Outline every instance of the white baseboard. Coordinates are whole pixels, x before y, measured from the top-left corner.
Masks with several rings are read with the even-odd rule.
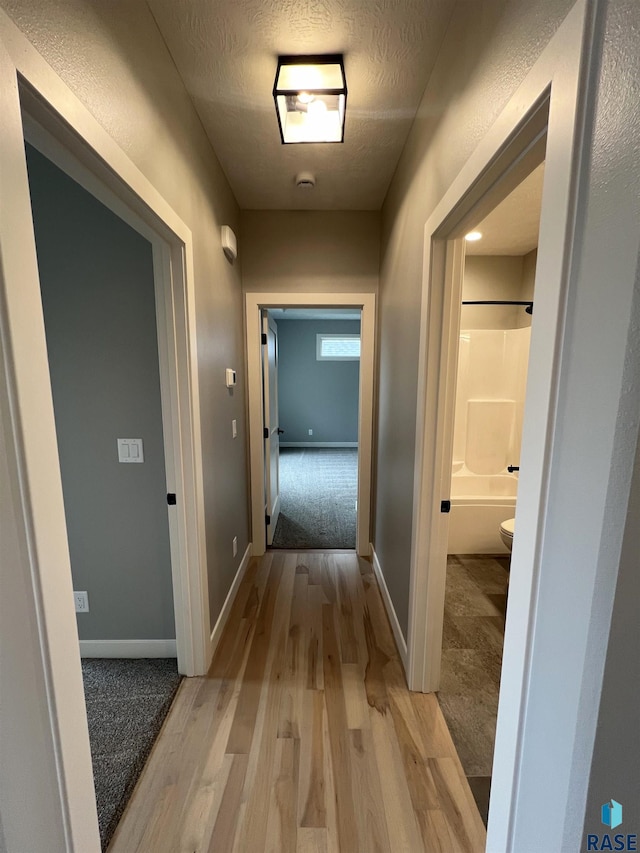
[[[382,596],[385,607],[392,629],[397,647],[406,673],[408,656],[407,653],[407,645],[400,626],[385,580],[374,546],[371,543],[370,547],[372,556],[372,562],[374,570]]]
[[[280,441],[280,447],[287,448],[358,448],[358,442],[286,442]]]
[[[232,605],[249,564],[252,553],[252,545],[250,542],[247,547],[237,572],[228,593],[213,630],[210,639],[210,653],[212,657],[219,642],[220,637],[228,619]]]
[[[175,658],[177,655],[175,639],[133,639],[131,640],[79,640],[81,658]]]

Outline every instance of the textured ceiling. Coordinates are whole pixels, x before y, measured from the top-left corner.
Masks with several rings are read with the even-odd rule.
[[[524,255],[538,246],[538,240],[544,170],[544,162],[511,192],[475,229],[483,233],[483,239],[474,243],[467,243],[466,255]]]
[[[235,0],[147,0],[242,209],[380,209],[443,38],[455,0]],[[281,145],[272,93],[278,54],[344,53],[348,93],[344,144]],[[298,189],[294,182],[296,173],[311,170],[318,180],[315,189]]]
[[[359,320],[362,312],[358,309],[324,309],[302,308],[291,308],[277,309],[269,309],[269,314],[278,321],[287,320]]]

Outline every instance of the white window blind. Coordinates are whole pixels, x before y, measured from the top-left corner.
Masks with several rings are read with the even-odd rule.
[[[347,361],[360,359],[360,347],[361,343],[359,335],[317,334],[317,360]]]

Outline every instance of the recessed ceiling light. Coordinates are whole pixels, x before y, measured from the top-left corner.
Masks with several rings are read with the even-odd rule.
[[[472,231],[465,235],[465,240],[469,242],[474,242],[482,239],[482,233],[478,231]]]

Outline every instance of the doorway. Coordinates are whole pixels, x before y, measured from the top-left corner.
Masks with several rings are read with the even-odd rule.
[[[356,549],[358,479],[358,442],[361,326],[360,309],[274,308],[263,313],[263,374],[266,477],[265,482],[265,511],[267,519],[267,544],[276,549]]]
[[[467,235],[465,250],[455,390],[447,560],[440,685],[437,696],[483,821],[487,823],[503,651],[506,606],[517,495],[532,315],[535,308],[534,288],[544,168],[542,163]]]
[[[273,541],[277,526],[272,525],[269,509],[279,505],[272,485],[280,480],[268,470],[267,459],[271,465],[272,450],[271,439],[293,444],[310,444],[309,439],[319,438],[324,433],[309,435],[308,430],[316,431],[313,425],[298,420],[301,406],[292,405],[291,422],[296,427],[287,434],[285,424],[268,424],[269,436],[265,437],[265,401],[277,401],[279,395],[264,380],[264,359],[268,352],[268,332],[262,327],[266,317],[276,311],[274,325],[278,325],[278,311],[288,314],[295,310],[306,312],[319,308],[325,313],[333,309],[341,313],[350,312],[344,319],[352,322],[357,316],[351,312],[360,313],[360,354],[357,382],[359,405],[357,415],[356,448],[315,448],[316,450],[355,450],[357,474],[357,516],[355,524],[355,549],[360,556],[370,555],[371,450],[372,443],[375,306],[375,295],[370,293],[354,294],[334,294],[246,293],[246,330],[248,371],[253,553],[259,557]],[[283,447],[284,451],[312,448]],[[324,443],[345,443],[332,438]],[[274,529],[269,542],[268,531],[270,525]],[[317,359],[317,349],[313,350],[313,359]],[[285,429],[284,433],[277,434],[277,428]],[[274,360],[278,351],[272,346]],[[318,332],[313,343],[318,346]],[[296,397],[295,382],[292,395]],[[350,500],[348,489],[345,500]]]
[[[32,210],[73,584],[101,844],[106,849],[182,679],[178,673],[167,487],[154,285],[153,252],[149,242],[28,143],[26,152]]]
[[[146,187],[129,174],[127,181],[114,176],[127,173],[127,163],[103,164],[83,136],[70,131],[55,111],[28,86],[20,86],[20,96],[23,139],[41,158],[45,158],[71,183],[147,246],[151,254],[152,304],[156,334],[153,358],[159,371],[161,423],[158,452],[162,457],[163,512],[167,512],[170,568],[169,617],[174,623],[174,639],[150,638],[127,638],[123,644],[116,640],[101,648],[86,640],[85,651],[104,656],[156,657],[171,654],[177,656],[179,673],[190,676],[205,673],[210,653],[208,599],[203,586],[206,559],[203,530],[199,519],[204,503],[201,478],[198,391],[196,377],[187,368],[191,361],[192,342],[190,292],[192,284],[187,272],[191,246],[179,236],[180,222],[165,208],[159,214],[145,198]]]

